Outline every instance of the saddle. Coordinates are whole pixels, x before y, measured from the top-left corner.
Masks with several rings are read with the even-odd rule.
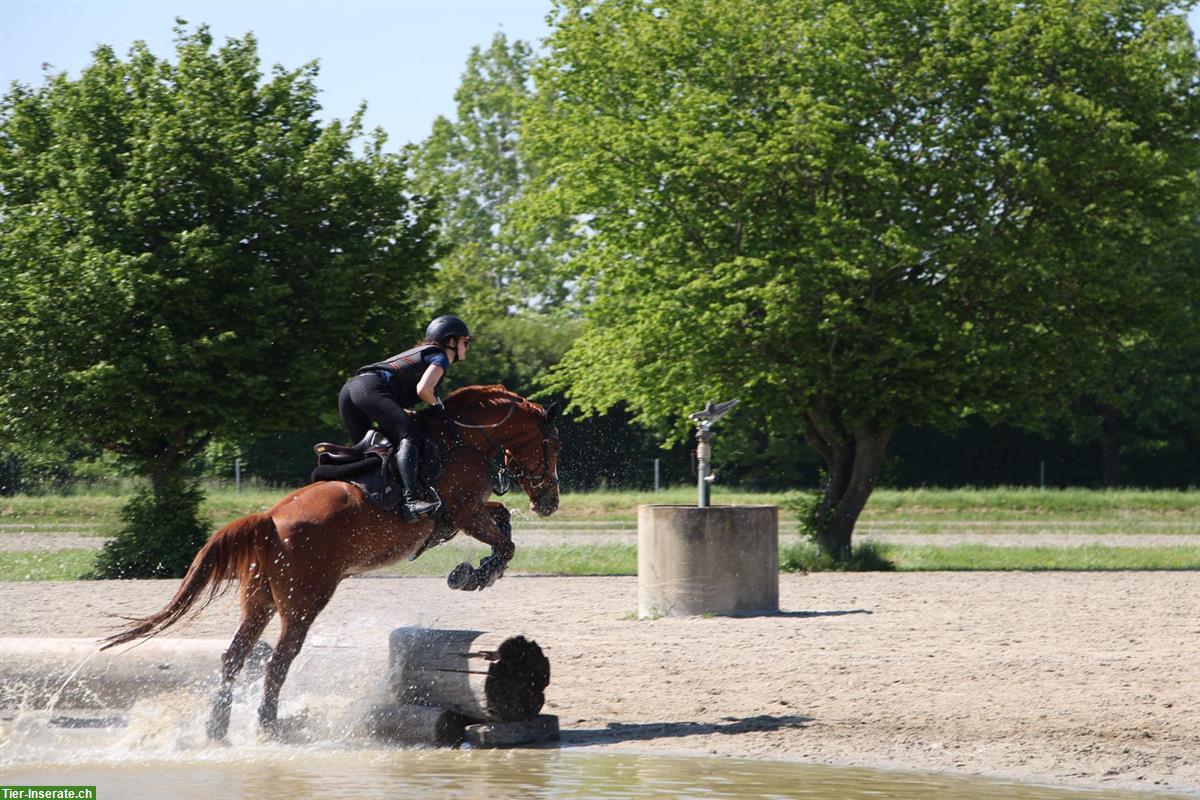
[[[394,510],[403,494],[403,485],[394,468],[395,445],[381,431],[371,430],[359,442],[349,446],[326,442],[314,446],[318,463],[311,476],[311,482],[330,481],[345,481],[357,486],[375,505],[384,510]],[[432,487],[441,475],[444,456],[438,443],[421,431],[413,431],[418,447],[418,482],[424,487],[420,493],[423,499],[435,501],[440,500]]]
[[[389,439],[381,431],[372,429],[359,442],[349,446],[326,442],[319,443],[313,447],[317,457],[318,466],[329,465],[342,465],[358,462],[370,456],[386,457],[394,449]]]

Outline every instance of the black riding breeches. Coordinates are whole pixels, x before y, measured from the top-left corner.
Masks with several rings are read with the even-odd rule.
[[[397,378],[385,379],[377,373],[371,372],[354,376],[344,385],[339,395],[339,412],[350,437],[350,444],[358,443],[370,429],[372,421],[376,422],[395,446],[408,435],[411,421],[388,384]]]

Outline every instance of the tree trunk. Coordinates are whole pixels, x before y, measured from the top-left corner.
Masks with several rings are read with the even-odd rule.
[[[1101,434],[1103,485],[1110,488],[1119,486],[1121,481],[1120,440],[1122,416],[1120,411],[1110,406],[1101,405],[1099,410]]]
[[[823,457],[827,468],[827,480],[823,496],[814,512],[812,524],[820,552],[839,560],[845,560],[850,554],[854,527],[875,486],[883,466],[887,447],[893,430],[876,431],[865,428],[856,428],[849,437],[836,435],[825,421],[810,413],[809,440]]]
[[[177,491],[181,474],[191,460],[200,454],[212,438],[212,434],[198,435],[187,429],[175,431],[160,439],[156,453],[149,465],[148,474],[156,503],[161,504],[170,500],[170,496]]]
[[[186,573],[196,553],[208,539],[208,528],[199,511],[203,495],[195,480],[189,477],[184,468],[189,460],[203,445],[203,439],[184,450],[160,447],[156,456],[141,462],[150,483],[149,487],[140,490],[121,510],[123,526],[104,546],[96,561],[93,576],[107,578],[148,578],[181,577]]]

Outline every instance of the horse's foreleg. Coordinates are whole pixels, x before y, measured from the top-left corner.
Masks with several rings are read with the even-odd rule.
[[[463,531],[472,537],[492,547],[492,555],[505,562],[509,561],[515,553],[515,546],[512,540],[510,515],[508,509],[501,503],[489,502],[461,526]]]
[[[492,554],[481,561],[478,570],[465,563],[455,568],[448,577],[448,583],[452,589],[476,590],[488,587],[501,577],[508,563],[515,554],[515,547],[511,537],[511,525],[507,508],[498,503],[489,503],[461,525],[462,530],[472,537],[492,547]]]
[[[222,660],[222,683],[213,698],[210,716],[206,728],[209,739],[223,740],[228,732],[233,683],[243,666],[246,658],[266,627],[274,612],[269,591],[263,586],[262,590],[257,590],[243,598],[243,620]]]

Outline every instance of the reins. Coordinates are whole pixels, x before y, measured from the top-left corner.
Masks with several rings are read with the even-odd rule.
[[[496,423],[485,425],[481,425],[461,422],[458,418],[450,420],[455,424],[465,428],[478,429],[489,429],[497,427],[507,422],[511,417],[517,406],[517,403],[509,403],[509,410],[504,419]]]

